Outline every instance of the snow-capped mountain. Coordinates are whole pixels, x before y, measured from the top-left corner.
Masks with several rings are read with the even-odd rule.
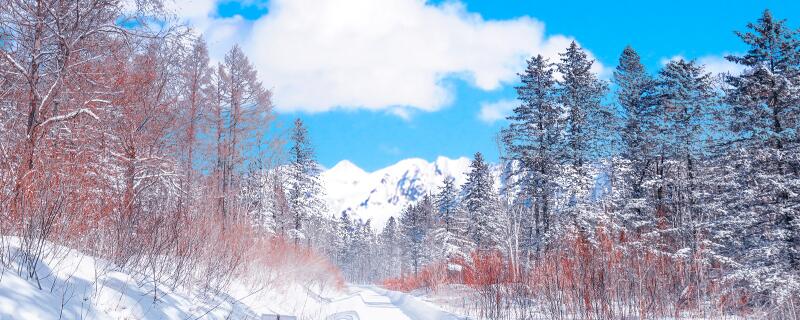
[[[330,211],[338,217],[343,212],[347,212],[351,216],[363,219],[372,219],[372,226],[379,229],[383,227],[391,216],[398,217],[403,208],[409,204],[418,201],[425,193],[435,193],[447,177],[454,177],[456,185],[460,186],[465,182],[470,162],[468,158],[451,159],[444,157],[439,157],[433,163],[417,158],[406,159],[388,167],[372,172],[367,172],[345,159],[322,173],[322,182],[325,187]]]

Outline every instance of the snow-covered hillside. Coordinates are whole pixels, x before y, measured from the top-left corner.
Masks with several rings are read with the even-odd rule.
[[[287,276],[275,274],[275,270],[250,270],[249,274],[235,280],[225,292],[201,291],[158,281],[147,275],[116,267],[113,263],[69,248],[45,243],[43,249],[49,253],[37,266],[38,281],[21,272],[15,258],[7,268],[0,267],[0,319],[103,319],[276,319],[275,315],[293,315],[300,319],[329,319],[442,320],[463,319],[447,312],[417,297],[372,286],[350,286],[339,289],[324,287],[307,279],[297,279],[290,281],[277,281]],[[21,256],[19,239],[14,237],[0,237],[13,257]],[[255,279],[273,279],[262,283]]]
[[[345,159],[321,174],[328,198],[328,207],[330,211],[338,216],[343,212],[362,219],[372,219],[372,226],[378,228],[382,227],[392,215],[397,217],[405,206],[418,200],[426,193],[434,193],[447,177],[453,177],[459,186],[465,182],[470,160],[466,158],[451,159],[444,157],[439,157],[432,162],[417,158],[406,159],[388,167],[372,172],[367,172]]]

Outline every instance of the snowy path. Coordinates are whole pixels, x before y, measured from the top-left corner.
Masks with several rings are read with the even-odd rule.
[[[386,290],[372,286],[350,286],[350,295],[329,302],[325,312],[329,315],[326,320],[370,320],[374,319],[387,320],[454,320],[461,319],[413,296],[403,293]]]

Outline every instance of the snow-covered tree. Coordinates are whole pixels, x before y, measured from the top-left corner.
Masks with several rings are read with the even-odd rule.
[[[327,211],[324,200],[324,192],[320,180],[320,165],[315,161],[314,151],[307,130],[300,119],[295,119],[291,137],[292,145],[290,152],[287,192],[290,208],[292,212],[291,229],[288,236],[295,239],[295,243],[299,243],[299,239],[307,239],[309,246],[313,241],[314,234],[323,230],[323,213]]]
[[[419,269],[429,262],[428,249],[427,245],[433,212],[433,205],[431,197],[427,195],[417,203],[410,205],[403,210],[399,220],[401,229],[402,243],[401,248],[403,256],[403,273],[408,273],[413,272],[416,276]]]
[[[569,165],[575,168],[576,174],[581,175],[585,174],[589,163],[596,157],[595,153],[605,146],[597,145],[603,131],[601,129],[602,116],[604,109],[601,101],[607,89],[606,83],[598,78],[591,69],[594,61],[588,59],[586,52],[573,41],[564,53],[560,54],[560,61],[556,65],[562,79],[558,81],[558,99],[566,116],[564,120],[565,132],[565,159]]]
[[[186,166],[184,170],[185,177],[182,186],[181,210],[185,212],[192,210],[194,198],[198,195],[189,193],[195,183],[197,162],[196,156],[200,155],[199,138],[204,126],[203,119],[207,110],[208,102],[208,96],[211,85],[211,78],[213,71],[210,67],[207,45],[202,37],[194,40],[188,53],[182,58],[181,65],[180,80],[181,110],[178,125],[183,129],[179,133],[181,137],[181,143],[183,154],[182,158]]]
[[[624,222],[629,227],[639,227],[652,223],[653,211],[648,198],[649,194],[645,185],[652,176],[652,167],[655,156],[656,110],[657,100],[655,90],[656,81],[647,72],[635,50],[629,46],[623,50],[613,76],[613,80],[616,87],[616,99],[621,117],[619,135],[621,144],[617,155],[614,156],[612,181],[613,195],[616,201]]]
[[[468,235],[478,250],[487,250],[502,249],[501,245],[505,236],[503,232],[503,216],[500,212],[499,200],[495,188],[492,174],[488,165],[485,161],[482,154],[478,151],[471,162],[467,180],[462,189],[463,198],[462,204],[469,220]]]
[[[472,246],[467,236],[467,226],[468,222],[466,216],[459,203],[458,194],[458,190],[453,177],[446,177],[442,185],[434,196],[434,201],[433,205],[435,206],[434,218],[432,222],[432,229],[429,234],[430,244],[431,258],[435,260],[448,260],[457,257],[467,257]]]
[[[396,220],[393,216],[389,218],[379,237],[380,241],[383,268],[382,279],[400,274],[401,270],[402,256],[400,241],[401,240],[400,227]]]
[[[556,65],[562,79],[558,81],[557,95],[563,112],[563,144],[562,148],[563,162],[561,179],[565,188],[565,206],[564,210],[568,223],[574,223],[583,218],[584,212],[588,210],[585,205],[589,200],[597,171],[595,167],[600,156],[607,153],[609,145],[605,140],[611,131],[607,127],[609,113],[601,101],[607,90],[606,82],[598,79],[591,69],[594,61],[588,59],[586,52],[573,41],[564,53],[560,54],[560,60]]]
[[[224,227],[227,220],[238,218],[236,195],[243,173],[251,159],[246,151],[255,146],[263,135],[263,131],[269,127],[272,106],[270,98],[271,93],[264,88],[258,77],[255,69],[239,46],[234,46],[225,56],[223,62],[218,65],[209,90],[209,106],[208,119],[215,152],[213,171],[217,181],[215,185],[218,210]]]
[[[706,144],[710,134],[708,124],[712,121],[710,109],[717,103],[716,94],[712,86],[711,75],[705,72],[702,66],[680,59],[666,64],[660,73],[658,88],[660,115],[663,115],[663,147],[667,161],[662,163],[666,181],[662,181],[663,186],[658,186],[668,189],[669,195],[665,214],[673,226],[682,230],[679,238],[689,241],[696,239],[698,230],[696,224],[704,220],[698,199],[703,191],[703,175],[707,149]]]
[[[554,203],[558,189],[557,180],[562,130],[559,120],[561,113],[555,93],[556,83],[552,66],[545,58],[540,55],[529,60],[525,72],[520,74],[521,86],[517,87],[518,99],[521,103],[508,118],[511,122],[508,128],[503,131],[503,140],[510,166],[508,181],[514,182],[506,188],[512,188],[520,193],[515,197],[518,206],[524,208],[525,217],[521,220],[522,248],[527,254],[538,252],[549,237],[553,221]]]
[[[726,197],[730,202],[728,211],[731,216],[727,228],[721,228],[720,238],[731,241],[729,255],[742,265],[734,273],[734,278],[745,282],[766,301],[780,304],[800,292],[800,147],[798,139],[798,125],[800,117],[800,35],[783,20],[775,19],[768,10],[754,23],[748,24],[748,31],[736,33],[748,47],[746,54],[730,56],[726,58],[747,68],[740,76],[727,76],[727,102],[730,106],[729,121],[731,130],[735,137],[730,161],[732,170],[738,171],[736,185]]]

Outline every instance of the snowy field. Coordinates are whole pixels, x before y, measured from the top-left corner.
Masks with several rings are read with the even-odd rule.
[[[259,287],[239,281],[233,284],[227,292],[214,294],[205,294],[198,290],[171,288],[170,284],[159,283],[157,291],[151,278],[121,271],[108,261],[97,259],[68,248],[56,246],[47,246],[51,253],[37,268],[39,282],[18,272],[19,266],[3,269],[0,278],[0,319],[260,319],[266,315],[295,315],[300,319],[322,319],[349,320],[364,319],[403,320],[407,319],[430,320],[464,319],[445,312],[415,296],[370,286],[350,286],[341,290],[329,289],[320,294],[319,288],[312,289],[301,283],[291,283],[278,286]],[[17,238],[6,238],[12,255],[18,253],[19,244]]]

